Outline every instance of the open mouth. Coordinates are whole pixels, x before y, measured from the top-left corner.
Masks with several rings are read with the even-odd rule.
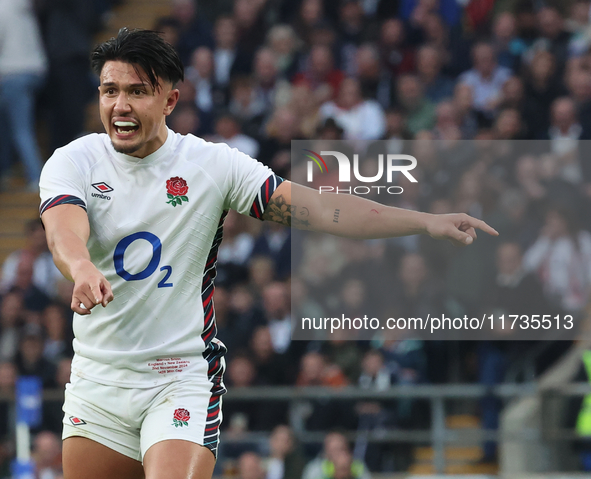
[[[131,136],[139,129],[139,125],[134,122],[130,121],[115,121],[114,123],[115,129],[118,135],[122,137]]]

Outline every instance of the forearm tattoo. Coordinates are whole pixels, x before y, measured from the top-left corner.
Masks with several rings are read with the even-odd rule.
[[[335,209],[333,217],[333,221],[334,223],[338,223],[339,219],[340,211],[340,209]]]
[[[263,215],[263,220],[272,221],[288,226],[299,228],[308,228],[311,226],[308,220],[309,214],[308,208],[304,207],[299,208],[294,205],[288,205],[283,195],[279,195],[277,198],[271,198],[267,206]]]

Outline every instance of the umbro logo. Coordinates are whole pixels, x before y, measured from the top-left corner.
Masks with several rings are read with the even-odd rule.
[[[76,426],[85,425],[88,424],[83,420],[77,417],[71,416],[70,415],[69,419],[72,424],[72,425]]]
[[[113,191],[113,190],[114,189],[104,182],[100,182],[98,183],[91,184],[95,189],[101,193],[107,193]]]
[[[94,193],[91,194],[91,196],[97,198],[107,200],[111,200],[111,197],[104,194],[110,192],[114,189],[104,182],[98,182],[100,183],[95,183],[91,185],[95,189],[100,192],[100,194]]]

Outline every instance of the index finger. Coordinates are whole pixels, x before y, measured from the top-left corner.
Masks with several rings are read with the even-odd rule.
[[[500,234],[496,230],[483,221],[472,217],[471,216],[468,222],[472,227],[477,228],[493,236],[497,236]]]
[[[114,295],[111,288],[109,283],[107,282],[102,284],[101,285],[101,290],[103,294],[102,305],[104,307],[106,307],[108,303],[112,301],[114,299]]]

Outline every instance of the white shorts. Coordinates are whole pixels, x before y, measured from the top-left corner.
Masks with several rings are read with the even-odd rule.
[[[221,395],[211,395],[212,383],[187,379],[151,388],[135,389],[103,385],[72,375],[72,382],[66,385],[62,439],[74,436],[86,437],[141,462],[147,450],[155,443],[170,439],[180,439],[190,441],[208,447],[216,457],[219,438],[219,427],[222,420],[221,404],[222,400]]]

